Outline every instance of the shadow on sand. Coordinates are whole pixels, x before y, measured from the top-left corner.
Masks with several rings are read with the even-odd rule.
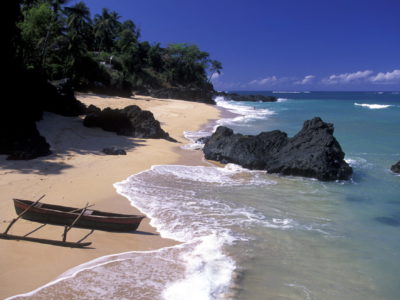
[[[143,145],[144,140],[125,136],[120,136],[112,132],[108,132],[98,128],[90,128],[84,127],[82,118],[78,117],[65,117],[51,113],[45,113],[42,121],[37,123],[38,130],[46,139],[51,146],[52,155],[24,161],[18,161],[6,160],[6,155],[0,155],[0,173],[4,174],[16,172],[26,174],[37,174],[41,175],[58,174],[73,166],[68,162],[76,155],[93,155],[106,156],[101,150],[108,147],[114,147],[125,150],[127,152]]]

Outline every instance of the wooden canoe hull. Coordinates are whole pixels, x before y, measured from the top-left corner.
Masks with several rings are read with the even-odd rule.
[[[82,215],[73,227],[75,227],[99,230],[122,232],[129,232],[137,230],[140,223],[144,216],[134,215],[128,215],[108,213],[99,211],[90,211],[93,213],[89,215]],[[75,208],[47,204],[42,204],[39,206],[33,206],[21,217],[25,219],[42,223],[57,225],[65,225],[70,226],[79,215],[83,211]],[[14,204],[17,215],[21,213],[34,202],[28,200],[14,199]]]

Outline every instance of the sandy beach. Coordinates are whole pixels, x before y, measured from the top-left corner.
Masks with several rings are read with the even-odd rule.
[[[116,193],[113,183],[123,180],[131,175],[147,169],[154,165],[179,163],[194,164],[202,164],[201,153],[182,150],[178,147],[187,142],[182,132],[197,130],[210,120],[219,118],[219,110],[214,106],[198,103],[177,100],[157,99],[139,96],[128,98],[111,97],[88,94],[80,94],[76,97],[87,105],[93,104],[101,108],[121,108],[134,104],[152,112],[161,125],[179,143],[174,143],[164,140],[131,138],[122,136],[96,128],[87,128],[83,126],[81,117],[64,117],[46,112],[42,121],[38,122],[38,129],[51,145],[54,154],[28,161],[7,161],[4,154],[0,156],[0,231],[4,231],[11,220],[16,216],[11,198],[29,199],[34,200],[46,194],[42,202],[78,207],[84,207],[86,203],[95,204],[94,209],[123,213],[140,213],[123,197]],[[110,254],[136,250],[150,250],[172,245],[177,242],[161,238],[146,217],[136,233],[113,233],[96,231],[86,239],[92,243],[91,249],[76,249],[53,246],[29,242],[0,240],[0,264],[2,271],[0,275],[0,299],[30,291],[52,280],[70,268],[98,257]],[[64,228],[47,225],[31,236],[60,239]],[[10,233],[23,235],[41,225],[20,219],[12,228]],[[112,145],[126,150],[127,156],[105,156],[100,150]],[[76,241],[88,233],[86,229],[72,229],[68,235],[68,241]]]

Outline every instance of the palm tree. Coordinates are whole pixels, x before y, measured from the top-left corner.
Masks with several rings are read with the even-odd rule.
[[[91,29],[90,11],[84,2],[81,1],[71,7],[65,7],[64,11],[67,17],[67,29],[68,35],[70,39],[70,49],[73,44],[79,43],[81,48],[86,48],[89,37],[89,33]]]
[[[68,27],[71,27],[78,31],[83,30],[84,30],[91,21],[90,16],[90,11],[89,9],[84,2],[81,1],[71,7],[65,7],[65,9],[64,10],[67,16],[67,21]]]
[[[94,34],[98,44],[98,50],[103,51],[110,52],[114,45],[114,41],[116,37],[119,30],[120,24],[121,23],[117,20],[121,17],[115,12],[110,12],[107,8],[103,8],[101,15],[96,15],[94,19]]]
[[[222,66],[221,62],[220,62],[216,60],[211,60],[210,63],[210,76],[208,81],[210,82],[214,74],[218,74],[219,75],[221,74]]]

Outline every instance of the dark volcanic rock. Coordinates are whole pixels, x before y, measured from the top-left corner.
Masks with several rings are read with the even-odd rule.
[[[73,87],[68,79],[62,79],[64,80],[54,81],[51,83],[42,80],[38,82],[36,87],[40,92],[36,99],[41,104],[44,111],[52,112],[60,115],[67,116],[76,116],[81,115],[86,113],[86,106],[81,102],[75,98],[74,93]]]
[[[268,132],[263,132],[255,136],[249,136],[238,134],[234,134],[231,129],[224,127],[219,127],[216,131],[206,143],[203,150],[207,159],[216,160],[225,163],[234,163],[250,169],[266,170],[270,173],[279,173],[285,175],[290,175],[316,178],[323,181],[336,180],[348,180],[352,174],[352,169],[344,160],[344,153],[339,144],[333,135],[334,128],[332,124],[323,122],[319,117],[304,122],[302,130],[292,138],[288,138],[286,133],[277,130]]]
[[[126,106],[124,109],[116,109],[106,108],[103,110],[97,109],[94,107],[90,107],[90,112],[85,118],[83,124],[87,127],[101,127],[103,130],[115,132],[120,135],[142,138],[163,138],[172,141],[176,141],[170,137],[168,133],[161,129],[160,123],[154,117],[150,111],[141,110],[137,105]]]
[[[204,136],[206,137],[202,137],[196,140],[196,143],[200,144],[204,144],[209,141],[209,139],[212,137],[210,136]]]
[[[217,94],[216,92],[216,96],[222,96],[230,100],[236,101],[253,102],[276,102],[277,98],[273,96],[268,96],[256,94],[246,95],[244,95],[233,93],[218,92]]]
[[[178,87],[171,88],[165,88],[154,90],[148,91],[147,95],[157,98],[177,99],[191,101],[206,103],[211,104],[216,104],[213,100],[214,91],[210,87],[200,88]]]
[[[50,155],[50,145],[46,141],[44,137],[40,135],[38,130],[37,130],[35,122],[31,121],[26,121],[18,124],[14,127],[4,128],[0,128],[0,154],[8,154],[7,160],[24,160],[33,159],[42,156]]]
[[[400,161],[397,162],[397,163],[391,166],[391,171],[397,173],[399,173],[400,175]]]
[[[105,148],[101,151],[104,153],[108,155],[126,155],[126,151],[125,150],[114,147],[107,147],[109,148]]]

